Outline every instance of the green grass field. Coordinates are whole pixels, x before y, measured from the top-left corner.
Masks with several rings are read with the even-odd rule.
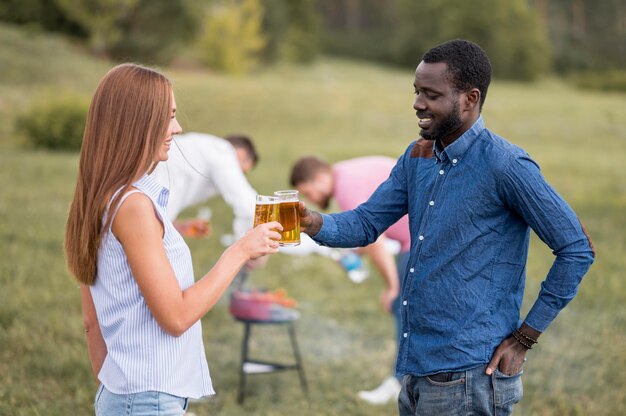
[[[89,59],[76,47],[52,35],[23,34],[4,25],[0,30],[0,415],[92,415],[92,401],[97,386],[90,369],[82,327],[79,290],[65,268],[62,241],[68,205],[73,191],[78,159],[77,154],[45,152],[29,148],[13,131],[13,118],[41,94],[66,89],[89,96],[111,63]],[[531,85],[494,81],[483,114],[489,128],[525,148],[540,164],[546,177],[575,209],[593,238],[598,255],[575,300],[565,309],[528,355],[524,376],[525,398],[516,408],[516,415],[617,415],[626,413],[626,285],[623,280],[626,262],[626,95],[576,91],[558,80],[548,79]],[[309,67],[278,66],[244,77],[233,77],[196,70],[164,70],[174,82],[181,124],[185,130],[210,132],[219,135],[235,132],[250,133],[260,148],[261,164],[250,176],[252,184],[263,193],[286,187],[291,162],[303,154],[318,154],[331,161],[368,154],[400,155],[419,132],[412,106],[412,71],[394,70],[358,62],[324,59]],[[245,406],[236,405],[239,351],[243,328],[229,316],[225,298],[202,320],[206,351],[218,395],[208,402],[192,404],[190,410],[199,415],[396,415],[396,406],[372,407],[357,401],[357,390],[374,387],[389,371],[393,353],[392,320],[382,312],[376,300],[383,284],[375,276],[355,286],[332,261],[314,256],[298,258],[278,254],[270,259],[267,267],[253,274],[249,284],[271,288],[283,287],[300,302],[302,316],[297,329],[310,386],[310,402],[304,400],[294,372],[251,377]],[[225,203],[218,200],[211,202],[214,213],[214,236],[208,240],[190,240],[197,275],[203,274],[222,252],[217,236],[230,231],[231,215]],[[528,310],[553,260],[550,250],[534,236],[531,245],[524,310]],[[288,355],[286,335],[268,327],[263,337],[259,331],[254,350],[278,359]]]

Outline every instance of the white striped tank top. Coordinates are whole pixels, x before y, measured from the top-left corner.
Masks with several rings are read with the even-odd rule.
[[[201,323],[197,322],[179,337],[171,336],[161,328],[151,313],[133,276],[122,245],[108,228],[104,234],[98,253],[97,274],[95,283],[91,289],[100,328],[107,347],[107,354],[98,378],[109,391],[118,394],[129,394],[148,391],[157,391],[187,398],[196,398],[214,394],[202,340]],[[169,191],[146,175],[132,185],[150,198],[164,226],[163,243],[167,255],[182,291],[195,283],[191,256],[188,247],[181,236],[174,228],[166,213],[166,208]],[[110,211],[115,215],[118,208],[114,208]],[[124,195],[123,200],[133,192]]]

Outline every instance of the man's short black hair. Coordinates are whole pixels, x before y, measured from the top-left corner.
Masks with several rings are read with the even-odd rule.
[[[247,152],[253,163],[253,168],[258,163],[259,157],[256,151],[256,149],[252,141],[248,136],[240,134],[232,134],[225,137],[225,140],[229,141],[233,147],[238,148],[242,148]]]
[[[435,63],[444,62],[447,64],[449,76],[457,91],[465,92],[473,88],[478,88],[481,94],[479,107],[481,110],[486,97],[492,74],[492,67],[489,59],[485,51],[479,46],[473,42],[461,39],[454,39],[434,47],[424,54],[422,61],[426,63]]]

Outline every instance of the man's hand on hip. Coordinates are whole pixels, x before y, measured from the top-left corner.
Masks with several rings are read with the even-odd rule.
[[[542,333],[523,323],[522,326],[502,342],[496,349],[486,369],[486,375],[492,375],[497,368],[506,375],[513,375],[520,372],[527,352],[537,341],[537,340]]]

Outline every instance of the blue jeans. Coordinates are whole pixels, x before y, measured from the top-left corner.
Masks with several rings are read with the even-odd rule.
[[[184,415],[188,406],[188,399],[160,392],[153,391],[130,394],[115,394],[110,392],[101,384],[97,391],[94,404],[96,416],[177,416]]]
[[[486,365],[482,365],[473,369],[453,373],[449,373],[449,381],[434,381],[427,376],[419,377],[408,375],[404,376],[398,402],[400,416],[435,415],[447,416],[472,415],[506,416],[511,414],[513,405],[521,400],[523,394],[521,373],[509,377],[497,370],[491,377],[485,374]]]

